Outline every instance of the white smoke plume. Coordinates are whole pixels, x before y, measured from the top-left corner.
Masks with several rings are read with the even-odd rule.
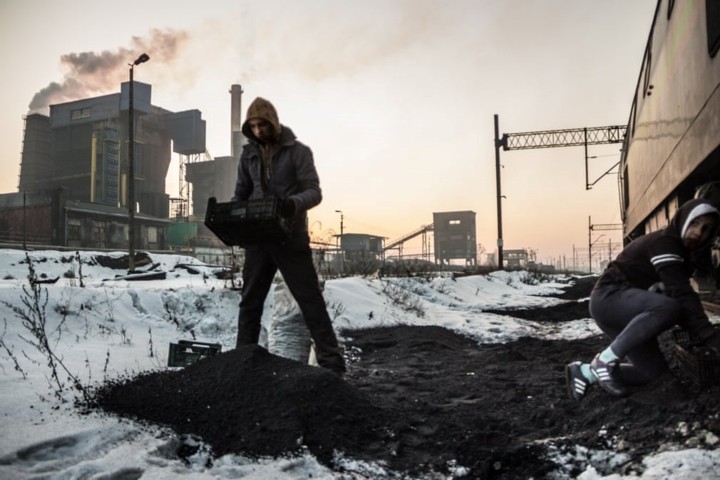
[[[113,51],[70,53],[61,56],[60,62],[66,72],[61,82],[53,82],[35,94],[29,105],[30,113],[47,113],[49,105],[110,93],[118,91],[121,83],[128,80],[128,67],[143,51],[152,57],[153,63],[167,64],[173,62],[182,44],[188,39],[188,34],[182,31],[153,29],[146,37],[132,37],[131,46]]]

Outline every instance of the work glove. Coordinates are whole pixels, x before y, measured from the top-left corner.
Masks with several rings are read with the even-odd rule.
[[[289,198],[284,198],[280,200],[279,212],[282,217],[286,218],[290,218],[295,214],[296,208],[294,201]]]
[[[704,340],[704,344],[706,348],[712,352],[715,356],[720,356],[720,335],[716,333]]]

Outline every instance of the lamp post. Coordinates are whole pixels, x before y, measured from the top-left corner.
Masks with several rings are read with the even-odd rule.
[[[335,212],[340,214],[340,227],[339,246],[338,250],[339,249],[341,256],[341,272],[345,271],[344,270],[344,253],[342,249],[342,242],[344,230],[343,218],[343,212],[340,210],[336,210]]]
[[[339,213],[340,213],[340,238],[342,242],[343,228],[343,213],[341,210],[337,210],[334,212]]]
[[[135,253],[134,248],[135,227],[134,222],[135,205],[134,192],[134,100],[133,96],[134,70],[135,66],[148,61],[150,58],[146,53],[142,53],[134,62],[130,64],[129,75],[129,105],[128,114],[129,118],[128,165],[128,180],[127,195],[129,226],[128,230],[129,242],[129,249],[128,272],[131,273],[135,271],[135,266],[134,257]]]

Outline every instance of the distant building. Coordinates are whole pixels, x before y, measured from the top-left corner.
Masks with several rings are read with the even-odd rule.
[[[33,114],[26,116],[25,136],[20,175],[19,190],[25,192],[66,188],[68,199],[124,208],[128,208],[126,195],[128,178],[129,81],[122,84],[120,93],[79,100],[50,106],[50,117]],[[165,182],[173,151],[185,155],[205,153],[205,123],[198,110],[174,113],[151,104],[151,85],[134,81],[133,100],[135,197],[137,212],[168,219],[169,197],[165,191]]]
[[[120,92],[50,106],[50,115],[30,114],[25,117],[25,129],[18,194],[0,195],[0,230],[0,241],[18,240],[18,225],[9,220],[24,217],[23,238],[27,241],[29,232],[54,245],[120,248],[127,247],[128,214],[129,112],[129,82],[124,82]],[[136,245],[141,248],[167,248],[167,231],[169,212],[169,196],[165,190],[165,183],[173,152],[187,157],[205,152],[205,123],[197,109],[175,113],[151,104],[151,85],[134,81],[133,92],[135,219],[140,228],[136,230]],[[56,230],[49,233],[35,224],[33,214],[46,215],[51,211]],[[93,222],[78,221],[84,215]],[[94,233],[86,235],[86,229],[92,229]]]
[[[477,259],[477,250],[475,212],[469,211],[459,211],[455,212],[433,212],[434,238],[434,248],[436,263],[449,264],[450,260],[457,259],[464,260],[467,265],[476,265]]]
[[[208,198],[214,197],[220,202],[227,202],[231,200],[234,194],[237,172],[238,161],[232,157],[218,157],[211,161],[191,163],[186,166],[186,180],[192,184],[192,193],[191,197],[193,214],[198,217],[204,217],[207,208]]]
[[[106,249],[124,249],[128,247],[127,211],[117,207],[68,199],[66,189],[12,193],[0,195],[0,242],[13,244],[59,246]],[[163,250],[167,248],[166,232],[169,221],[139,213],[135,215],[136,248],[148,250]]]
[[[360,256],[372,256],[374,257],[381,256],[383,252],[383,247],[384,237],[375,236],[375,235],[355,233],[344,233],[338,237],[340,237],[340,242],[341,250],[348,254]]]
[[[504,251],[504,259],[505,267],[512,269],[520,269],[527,268],[530,257],[530,255],[527,249],[509,249]]]
[[[237,161],[231,157],[221,157],[210,161],[204,161],[187,164],[185,178],[192,186],[191,200],[193,213],[190,223],[195,226],[195,235],[190,239],[190,243],[194,245],[213,246],[217,247],[222,245],[215,235],[204,225],[204,219],[206,212],[209,197],[215,197],[218,202],[228,202],[233,198],[237,169]],[[175,230],[179,226],[174,224],[171,228]]]

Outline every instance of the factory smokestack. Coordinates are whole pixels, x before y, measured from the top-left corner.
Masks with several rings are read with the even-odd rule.
[[[239,160],[240,155],[244,141],[244,137],[241,131],[242,127],[242,95],[243,91],[241,85],[233,84],[230,91],[231,95],[231,155],[234,160]]]

